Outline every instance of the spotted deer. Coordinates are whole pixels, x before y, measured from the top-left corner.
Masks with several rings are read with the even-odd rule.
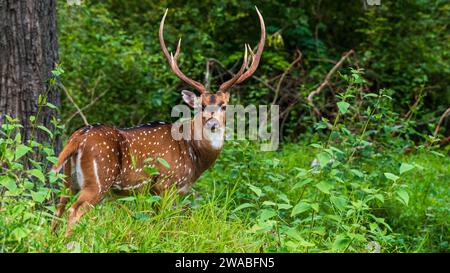
[[[205,170],[213,164],[220,154],[224,140],[226,109],[230,96],[229,91],[233,85],[241,83],[255,72],[259,64],[265,41],[265,27],[263,18],[257,8],[261,31],[260,38],[256,53],[253,53],[249,45],[245,45],[244,59],[239,71],[230,79],[220,85],[218,92],[213,93],[206,89],[204,85],[188,77],[178,68],[177,59],[180,52],[181,38],[178,43],[175,54],[170,54],[164,42],[163,31],[167,10],[161,20],[159,31],[159,39],[162,50],[169,63],[171,69],[180,79],[200,93],[199,98],[192,92],[184,90],[181,92],[182,98],[190,107],[200,109],[189,122],[190,129],[194,130],[194,122],[201,122],[209,131],[209,136],[199,139],[187,139],[175,140],[171,133],[172,124],[157,121],[131,128],[121,129],[106,125],[89,125],[79,129],[72,134],[52,170],[57,173],[64,167],[65,180],[63,185],[70,189],[73,194],[80,193],[78,198],[68,211],[68,221],[66,229],[66,236],[70,236],[72,227],[88,209],[100,201],[105,193],[110,190],[125,194],[133,190],[138,190],[147,184],[155,194],[161,194],[171,186],[175,186],[179,194],[186,194],[191,186]],[[69,200],[67,196],[62,195],[57,206],[55,217],[61,217]],[[146,171],[146,167],[156,169],[153,174]],[[54,231],[59,221],[55,220],[52,225]],[[206,112],[205,108],[214,109]],[[164,159],[159,161],[155,158]]]

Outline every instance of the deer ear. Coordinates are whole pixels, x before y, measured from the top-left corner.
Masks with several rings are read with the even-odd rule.
[[[192,92],[187,90],[182,90],[181,94],[183,99],[190,107],[195,108],[200,106],[200,98],[195,95],[196,94]]]

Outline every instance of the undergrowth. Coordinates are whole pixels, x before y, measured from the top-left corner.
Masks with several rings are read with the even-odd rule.
[[[412,119],[399,120],[391,105],[390,90],[381,90],[377,93],[364,93],[362,87],[364,82],[362,70],[349,70],[349,74],[341,76],[348,84],[347,90],[338,96],[338,112],[333,121],[323,119],[317,122],[315,135],[307,136],[307,140],[296,143],[286,143],[276,152],[260,152],[258,144],[248,141],[227,141],[220,158],[197,182],[189,195],[182,197],[170,192],[163,196],[137,194],[125,197],[109,195],[77,224],[71,237],[65,240],[62,227],[53,235],[50,228],[56,198],[64,189],[60,186],[64,175],[49,173],[49,166],[57,160],[51,143],[38,143],[32,140],[23,143],[20,136],[21,126],[15,119],[7,117],[7,122],[1,125],[0,148],[0,252],[444,252],[449,250],[449,203],[450,159],[430,145],[415,145],[410,136],[434,141],[413,130]],[[52,141],[57,133],[35,124],[37,130],[45,130]],[[62,130],[55,120],[55,129]],[[54,107],[43,103],[40,107]],[[403,148],[414,146],[412,151]],[[65,216],[60,221],[65,225]]]

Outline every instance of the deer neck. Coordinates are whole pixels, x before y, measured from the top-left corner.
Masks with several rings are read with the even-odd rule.
[[[187,145],[189,150],[189,155],[195,166],[198,166],[197,169],[199,175],[209,168],[217,159],[222,149],[224,141],[224,128],[213,134],[208,137],[203,137],[199,140],[196,140],[194,136],[194,126],[191,122],[192,140],[186,140]]]

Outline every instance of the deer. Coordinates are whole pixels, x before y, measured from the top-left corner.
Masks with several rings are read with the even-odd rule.
[[[154,194],[161,195],[171,187],[175,187],[177,194],[186,195],[193,184],[217,159],[223,147],[226,116],[226,107],[230,98],[230,89],[235,85],[241,83],[252,75],[258,67],[264,47],[266,37],[264,20],[259,10],[255,7],[259,19],[261,35],[255,54],[246,43],[243,61],[239,71],[228,80],[222,83],[216,93],[211,92],[203,84],[188,77],[180,70],[177,61],[180,51],[181,39],[179,39],[175,54],[169,53],[164,40],[164,25],[168,10],[166,10],[161,20],[159,30],[159,40],[162,51],[167,59],[172,72],[185,83],[200,93],[198,98],[194,92],[183,90],[181,94],[183,101],[190,107],[198,110],[188,124],[190,129],[194,131],[194,122],[201,122],[209,131],[209,136],[198,139],[174,139],[171,133],[172,123],[156,121],[130,128],[120,129],[110,125],[98,124],[85,126],[77,130],[71,135],[52,168],[52,172],[59,173],[63,167],[63,186],[73,194],[79,193],[78,199],[69,207],[65,236],[71,236],[73,227],[87,211],[101,201],[108,190],[120,194],[129,194],[148,185]],[[61,194],[55,212],[56,219],[52,223],[52,230],[55,231],[66,208],[69,199],[68,194]],[[153,175],[145,171],[145,167],[157,169]],[[161,157],[164,161],[147,160]]]

